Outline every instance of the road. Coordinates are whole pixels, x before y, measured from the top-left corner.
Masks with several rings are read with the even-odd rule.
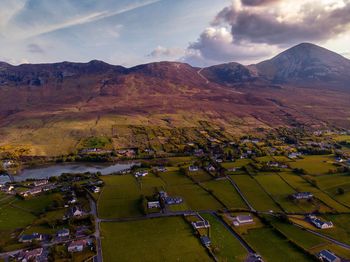
[[[239,194],[243,200],[249,208],[251,212],[256,212],[256,211],[246,198],[241,191],[235,182],[228,176],[226,176],[226,177],[235,188],[236,190]]]
[[[90,195],[88,195],[89,200],[90,204],[91,213],[94,217],[95,223],[95,231],[94,235],[96,240],[96,251],[97,253],[95,257],[94,258],[94,262],[103,262],[102,248],[101,239],[100,228],[100,224],[101,220],[98,218],[96,202],[94,201]]]
[[[325,239],[333,243],[346,249],[350,250],[350,245],[347,244],[339,241],[323,234],[312,230],[304,227],[295,223],[293,223],[293,225],[299,228],[306,230],[308,232]]]
[[[250,245],[239,235],[229,226],[227,224],[223,219],[214,212],[213,214],[216,219],[235,237],[248,252],[248,253],[253,254],[255,254],[256,253]]]

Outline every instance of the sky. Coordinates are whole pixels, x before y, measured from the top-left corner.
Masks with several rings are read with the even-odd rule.
[[[48,63],[65,61],[86,62],[95,59],[129,67],[139,64],[157,61],[181,61],[196,66],[206,66],[235,61],[246,65],[267,59],[286,49],[302,42],[309,42],[317,44],[350,58],[350,0],[0,0],[0,60],[11,64],[34,63]]]

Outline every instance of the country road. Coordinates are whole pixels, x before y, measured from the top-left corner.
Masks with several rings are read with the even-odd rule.
[[[241,191],[237,185],[231,178],[232,177],[227,176],[226,177],[235,188],[237,192],[238,192],[240,196],[249,208],[251,212],[256,212],[256,211],[246,198]]]
[[[94,201],[90,195],[88,195],[89,200],[90,204],[91,213],[94,217],[95,223],[95,231],[94,235],[96,240],[96,249],[97,253],[95,257],[94,258],[94,262],[103,262],[102,247],[100,235],[100,224],[101,220],[98,217],[96,202]]]

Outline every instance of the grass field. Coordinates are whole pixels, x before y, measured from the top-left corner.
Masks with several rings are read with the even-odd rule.
[[[263,190],[253,178],[247,175],[236,175],[232,176],[232,178],[236,183],[242,192],[244,196],[248,199],[249,203],[256,209],[260,211],[267,211],[269,210],[280,211],[280,209],[276,204]]]
[[[55,199],[55,194],[46,194],[42,195],[27,199],[23,200],[17,199],[13,204],[13,206],[18,207],[33,213],[38,214],[39,214],[45,211],[47,207],[48,207],[52,204],[54,197]]]
[[[319,176],[316,178],[318,186],[323,190],[330,194],[334,198],[340,202],[348,206],[350,206],[350,176],[346,174],[331,174],[333,175],[329,175]],[[338,191],[339,188],[341,188],[344,190],[344,194],[339,194]]]
[[[277,175],[265,175],[263,176],[258,176],[255,178],[274,199],[274,200],[280,204],[285,211],[292,212],[299,212],[303,211],[301,208],[288,198],[288,196],[296,192]]]
[[[328,208],[324,209],[323,207],[321,211],[329,211],[329,209],[333,209],[339,212],[347,212],[350,210],[344,206],[333,199],[330,196],[313,186],[304,179],[301,177],[297,175],[285,173],[286,174],[282,174],[283,179],[294,188],[298,191],[301,192],[312,192],[316,198],[320,200],[328,206]]]
[[[243,238],[259,253],[264,257],[264,261],[271,262],[281,262],[279,261],[288,262],[292,262],[299,261],[297,262],[308,261],[314,261],[297,249],[284,238],[276,234],[272,229],[265,227],[266,228],[251,229],[247,235],[243,235]]]
[[[0,207],[0,230],[13,230],[24,227],[31,224],[36,218],[34,215],[28,212],[21,210],[20,209],[8,206],[4,206]]]
[[[300,168],[304,169],[307,173],[315,175],[328,173],[328,171],[335,168],[336,167],[332,164],[334,161],[334,156],[328,155],[315,155],[311,156],[304,156],[303,159],[296,160],[295,162],[291,162],[289,163],[292,168]]]
[[[176,171],[174,172],[170,172],[160,173],[161,178],[165,183],[165,188],[169,195],[175,196],[179,196],[183,198],[185,203],[181,205],[181,209],[206,210],[208,209],[217,210],[223,207],[215,198],[206,191],[199,186],[193,183],[190,179]]]
[[[227,169],[232,168],[240,168],[249,164],[253,160],[247,159],[239,159],[233,162],[227,162],[221,163],[221,165],[222,167]]]
[[[210,235],[212,243],[212,247],[218,251],[214,253],[218,257],[219,261],[243,261],[247,256],[247,252],[236,238],[215,218],[212,215],[206,214],[201,215],[209,222],[211,226],[210,231]]]
[[[126,175],[124,176],[103,176],[102,178],[105,183],[105,185],[101,193],[98,203],[98,213],[101,218],[112,218],[125,217],[140,216],[141,212],[139,206],[140,199],[141,195],[141,191],[134,177],[130,175]]]
[[[228,180],[212,180],[212,181],[204,183],[203,182],[204,187],[209,188],[207,189],[212,190],[213,194],[218,198],[225,204],[227,208],[234,209],[243,209],[248,208],[240,196],[235,189]]]
[[[169,261],[212,261],[198,239],[194,235],[191,227],[182,217],[174,217],[170,218],[152,219],[140,221],[117,223],[101,223],[102,244],[104,260],[111,262],[116,261],[120,262],[125,261],[140,261],[144,262]]]

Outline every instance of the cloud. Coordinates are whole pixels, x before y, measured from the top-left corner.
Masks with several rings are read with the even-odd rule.
[[[31,53],[37,53],[42,54],[46,52],[44,50],[40,45],[33,43],[29,44],[27,46],[27,51]]]
[[[269,4],[279,1],[281,0],[243,0],[241,1],[243,5],[250,6],[257,6]]]
[[[157,46],[152,52],[147,55],[148,57],[157,58],[170,58],[182,56],[185,54],[185,50],[181,48],[168,48],[161,46]]]
[[[99,8],[94,7],[89,9],[78,5],[81,2],[69,1],[62,1],[62,3],[58,5],[54,4],[52,5],[47,1],[32,0],[27,2],[27,5],[22,8],[21,12],[17,12],[11,19],[12,24],[16,26],[10,30],[17,30],[17,37],[23,39],[38,36],[73,27],[99,21],[105,19],[122,14],[159,2],[160,0],[152,0],[136,1],[114,9],[110,6]],[[59,13],[54,9],[59,8]]]
[[[305,1],[305,3],[300,4],[294,15],[288,14],[287,9],[283,7],[283,3],[273,8],[269,7],[258,9],[242,6],[235,4],[225,8],[218,14],[213,23],[215,25],[229,25],[231,29],[231,33],[235,40],[235,42],[248,41],[252,43],[263,43],[282,46],[300,43],[306,41],[321,41],[336,37],[341,33],[349,31],[350,27],[350,1],[343,2],[343,4],[336,4],[331,1],[328,5],[321,1]]]
[[[236,44],[230,31],[225,27],[209,27],[204,31],[196,41],[190,44],[183,60],[189,63],[199,66],[205,66],[219,63],[236,61],[250,63],[248,62],[254,61],[258,58],[264,57],[270,55],[274,50],[274,48],[269,48],[265,45],[258,45],[247,43]]]

